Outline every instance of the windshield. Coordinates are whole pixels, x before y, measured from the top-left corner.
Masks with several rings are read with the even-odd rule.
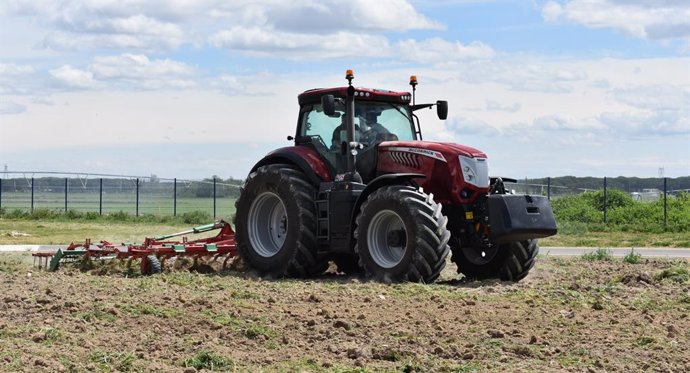
[[[391,103],[369,102],[355,102],[355,116],[354,120],[356,129],[355,138],[369,147],[378,141],[388,141],[393,140],[408,141],[416,139],[408,107]],[[336,105],[336,113],[332,116],[325,115],[320,104],[316,104],[303,116],[300,136],[318,136],[326,146],[334,150],[340,148],[340,142],[346,141],[345,112],[345,105]]]

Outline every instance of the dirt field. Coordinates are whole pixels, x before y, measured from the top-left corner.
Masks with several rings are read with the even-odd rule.
[[[169,371],[192,372],[201,370],[267,372],[371,372],[574,371],[579,372],[632,371],[690,372],[690,283],[688,262],[647,261],[637,264],[624,263],[621,259],[596,261],[542,257],[532,272],[521,284],[459,281],[450,263],[439,284],[429,285],[416,284],[384,285],[333,274],[309,281],[266,281],[228,270],[205,275],[180,269],[151,277],[126,277],[116,263],[101,264],[85,272],[68,265],[55,274],[32,269],[28,255],[0,254],[0,371]]]

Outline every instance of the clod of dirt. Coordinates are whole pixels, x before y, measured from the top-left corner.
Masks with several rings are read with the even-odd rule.
[[[207,264],[203,263],[197,263],[188,269],[191,272],[196,272],[201,274],[205,274],[216,273],[215,269],[211,266]]]
[[[308,296],[308,301],[316,303],[321,302],[321,299],[317,296],[314,294],[310,294],[309,298]]]
[[[511,349],[512,350],[510,351],[519,356],[524,356],[528,357],[533,355],[532,351],[527,347],[525,346],[516,346]]]
[[[34,334],[31,338],[33,342],[38,343],[39,343],[45,340],[46,338],[45,334],[43,333],[36,333],[38,334]]]
[[[564,318],[571,319],[575,317],[575,312],[571,310],[570,311],[562,310],[561,309],[560,313]]]
[[[680,333],[678,329],[673,325],[667,325],[666,329],[667,329],[668,334],[666,335],[669,337],[673,337],[679,334]]]
[[[373,354],[372,355],[372,350],[369,348],[363,347],[365,348],[348,348],[346,352],[348,357],[348,358],[352,359],[371,358]]]
[[[595,310],[603,310],[604,308],[604,306],[599,301],[595,301],[592,305],[592,308]]]
[[[350,329],[351,331],[351,325],[345,321],[341,320],[338,320],[334,322],[333,326],[336,328],[342,328],[349,331]]]
[[[537,337],[533,335],[530,338],[530,339],[529,343],[532,344],[536,344],[537,342]]]
[[[502,332],[498,330],[495,330],[491,329],[487,331],[488,335],[493,338],[504,338],[505,334]]]
[[[621,282],[629,286],[634,286],[640,284],[651,285],[655,283],[652,277],[645,273],[631,273],[625,275],[621,278]]]
[[[398,350],[392,348],[388,346],[383,346],[379,348],[372,349],[372,355],[373,359],[389,361],[394,362],[399,360],[403,357],[404,353]]]

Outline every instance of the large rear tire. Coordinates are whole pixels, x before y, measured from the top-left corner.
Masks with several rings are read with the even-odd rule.
[[[499,279],[503,281],[519,281],[526,276],[534,265],[539,251],[537,239],[532,239],[495,245],[489,249],[482,249],[470,247],[462,247],[457,239],[453,238],[450,243],[452,252],[451,260],[457,265],[459,272],[472,279]]]
[[[441,213],[441,206],[434,202],[432,196],[409,186],[386,186],[372,193],[362,205],[361,212],[356,220],[355,238],[356,242],[355,251],[359,254],[360,264],[368,278],[384,282],[401,282],[406,281],[432,283],[438,278],[445,265],[449,250],[448,241],[451,233],[446,230],[447,218]]]
[[[239,254],[249,267],[258,271],[261,275],[273,277],[305,277],[321,273],[325,270],[324,262],[317,257],[316,224],[316,216],[314,200],[315,190],[302,172],[289,165],[275,164],[260,167],[249,175],[240,192],[240,196],[236,202],[236,214],[234,223],[236,227],[236,240]]]

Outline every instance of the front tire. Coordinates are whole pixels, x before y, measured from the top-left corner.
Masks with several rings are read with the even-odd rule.
[[[314,201],[315,189],[303,173],[289,165],[275,164],[260,167],[248,177],[236,202],[236,240],[239,254],[248,266],[258,271],[261,275],[273,277],[306,277],[323,272],[324,266],[317,256],[316,225],[316,215]]]
[[[441,213],[441,206],[434,202],[432,196],[410,186],[386,186],[371,194],[361,207],[361,212],[356,220],[355,238],[356,242],[355,251],[359,254],[360,264],[368,278],[384,282],[401,282],[406,281],[432,283],[437,279],[445,265],[449,250],[448,241],[451,233],[446,230],[447,218]]]
[[[503,281],[520,281],[526,276],[534,265],[539,249],[537,239],[532,239],[495,245],[490,249],[482,249],[470,247],[462,247],[459,240],[452,238],[451,243],[452,256],[451,260],[458,266],[458,272],[471,279],[499,279]]]

